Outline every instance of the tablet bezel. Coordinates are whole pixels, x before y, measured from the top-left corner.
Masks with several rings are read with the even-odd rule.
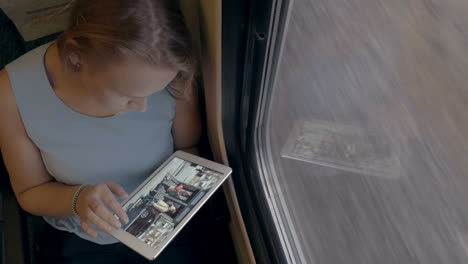
[[[149,260],[154,260],[170,242],[191,219],[195,214],[205,203],[230,175],[233,172],[231,168],[221,164],[181,151],[176,151],[137,188],[121,203],[123,207],[164,168],[176,157],[196,164],[217,172],[222,173],[222,177],[193,207],[164,240],[155,248],[148,245],[123,229],[115,229],[108,233],[123,243]]]

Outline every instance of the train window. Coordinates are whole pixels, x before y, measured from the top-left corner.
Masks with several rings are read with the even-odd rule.
[[[370,1],[348,1],[344,2],[299,0],[291,1],[271,0],[233,5],[226,3],[231,9],[223,12],[223,116],[229,158],[236,172],[234,176],[239,200],[257,259],[266,260],[271,263],[461,263],[467,260],[468,210],[466,206],[467,170],[466,162],[467,144],[466,86],[467,44],[468,38],[463,29],[468,26],[466,5],[459,1],[448,3],[421,0],[392,2]]]

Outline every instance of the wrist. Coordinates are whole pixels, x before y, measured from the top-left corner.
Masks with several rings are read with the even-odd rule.
[[[79,217],[79,213],[77,210],[78,199],[83,190],[90,186],[89,184],[83,184],[79,186],[78,186],[75,191],[73,196],[71,206],[72,214]]]

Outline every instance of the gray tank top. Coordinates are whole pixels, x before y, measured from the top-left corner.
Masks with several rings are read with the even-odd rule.
[[[69,185],[94,184],[106,181],[112,181],[121,185],[129,194],[173,152],[172,123],[175,113],[175,102],[166,89],[154,94],[149,97],[146,113],[134,111],[124,114],[106,118],[97,118],[81,114],[66,106],[55,93],[48,80],[43,62],[46,49],[52,44],[49,43],[27,53],[6,67],[19,111],[28,135],[40,151],[44,165],[49,173],[58,181]],[[96,239],[89,236],[80,228],[78,216],[65,219],[44,217],[46,221],[57,229],[72,232],[81,237],[99,244],[110,244],[118,241],[104,232],[99,231]]]

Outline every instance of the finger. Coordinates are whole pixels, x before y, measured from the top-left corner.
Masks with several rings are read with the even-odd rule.
[[[124,198],[128,197],[128,195],[122,187],[116,183],[112,182],[107,182],[106,184],[112,193],[119,197]]]
[[[92,228],[91,227],[86,221],[82,220],[80,221],[80,225],[83,230],[84,231],[89,235],[92,237],[96,238],[97,236],[97,232]]]
[[[98,202],[96,206],[96,204],[90,205],[91,210],[90,211],[87,216],[88,220],[99,228],[104,231],[109,232],[114,228],[115,228],[119,229],[121,226],[120,222],[105,208],[104,204]]]
[[[129,221],[128,217],[126,213],[123,209],[119,202],[115,199],[114,195],[109,192],[109,193],[101,195],[103,196],[102,199],[105,205],[113,211],[118,217],[121,222],[125,224]]]

